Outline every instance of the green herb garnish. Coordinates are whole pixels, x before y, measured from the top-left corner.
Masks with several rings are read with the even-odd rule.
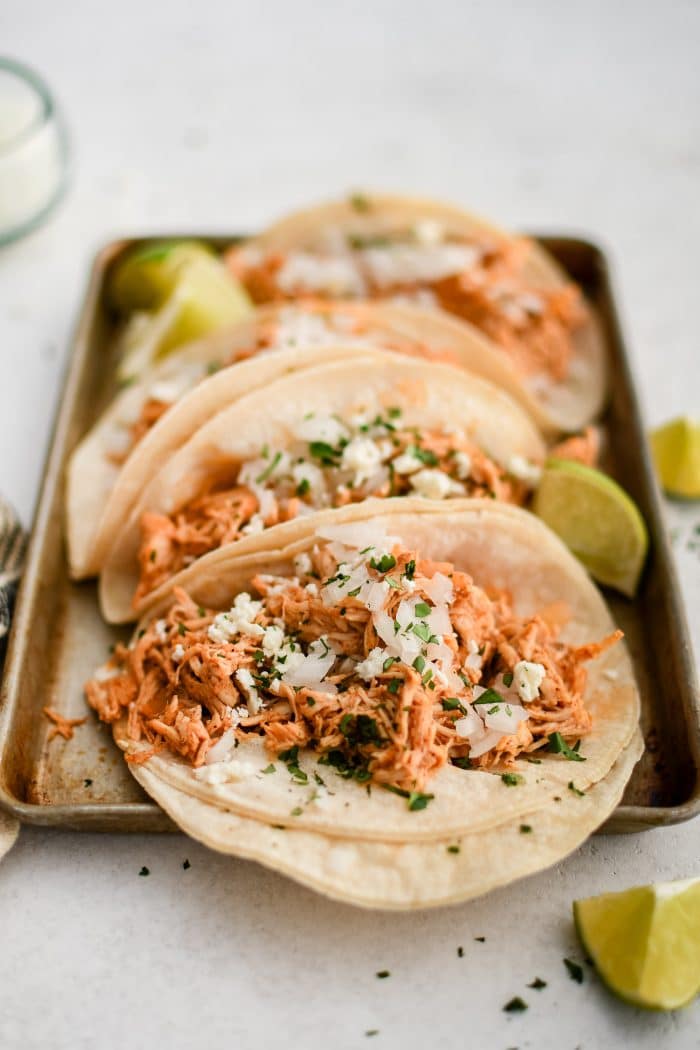
[[[260,771],[264,774],[270,774],[275,772],[276,770],[274,763],[270,763],[268,766]]]
[[[524,782],[524,777],[519,774],[511,772],[507,772],[502,774],[501,775],[501,781],[507,786],[517,786]]]
[[[568,789],[574,794],[579,797],[584,797],[585,792],[581,790],[576,787],[573,781],[569,781],[568,785]]]
[[[571,979],[577,983],[582,984],[584,979],[584,972],[581,965],[568,958],[564,958],[563,961],[566,968]]]
[[[255,480],[257,485],[259,484],[269,479],[269,478],[282,458],[282,452],[278,450],[271,462]]]
[[[396,563],[396,558],[390,554],[383,554],[380,559],[371,558],[369,563],[371,568],[383,574],[395,567]]]
[[[548,735],[549,742],[548,751],[561,754],[568,760],[581,762],[586,760],[585,756],[581,755],[578,750],[580,746],[580,740],[577,741],[573,748],[568,746],[560,732],[555,732]]]

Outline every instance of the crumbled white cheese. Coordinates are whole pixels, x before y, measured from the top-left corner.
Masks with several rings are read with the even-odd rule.
[[[506,467],[507,471],[510,475],[532,487],[536,486],[539,482],[542,474],[542,469],[528,460],[524,457],[520,455],[514,455],[509,458]]]
[[[418,244],[397,243],[387,247],[371,247],[362,251],[362,257],[374,283],[380,287],[401,285],[428,284],[473,268],[479,258],[479,250],[471,246],[449,243],[442,243],[426,245]]]
[[[341,462],[341,467],[354,472],[353,483],[357,488],[370,478],[381,462],[381,453],[376,443],[369,438],[363,437],[356,437],[347,444],[343,450]]]
[[[411,484],[416,495],[426,499],[441,500],[453,494],[462,493],[464,490],[462,485],[453,481],[446,473],[438,469],[428,468],[421,470],[411,477]]]
[[[397,474],[404,475],[411,475],[421,470],[423,464],[421,460],[407,452],[405,452],[394,459],[392,463],[392,467]]]
[[[268,655],[276,655],[281,649],[285,640],[285,635],[283,630],[275,625],[265,628],[262,644],[263,651]]]
[[[456,471],[457,475],[460,480],[465,480],[469,478],[472,470],[472,462],[471,458],[467,453],[457,450],[454,455],[454,460],[456,467]]]
[[[154,629],[158,641],[163,642],[167,641],[168,631],[168,627],[166,619],[160,619],[155,622]]]
[[[522,701],[531,702],[539,696],[539,688],[546,675],[546,671],[543,664],[522,660],[515,665],[513,672],[515,685]]]
[[[264,634],[264,628],[253,622],[255,617],[262,609],[262,602],[252,600],[250,594],[243,592],[237,596],[231,609],[226,613],[217,614],[213,622],[208,629],[208,636],[210,640],[220,644],[227,642],[239,634],[246,634],[254,636],[260,636]]]
[[[355,667],[355,672],[366,681],[370,681],[382,673],[384,663],[387,658],[385,650],[375,646],[364,660],[357,663]]]
[[[255,764],[241,759],[233,758],[227,761],[221,761],[202,766],[194,770],[194,774],[197,779],[211,785],[217,785],[244,780],[258,773],[258,768]]]

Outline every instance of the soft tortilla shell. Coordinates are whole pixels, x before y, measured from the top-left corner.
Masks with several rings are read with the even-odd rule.
[[[628,778],[644,747],[638,729],[605,778],[589,790],[583,798],[567,793],[560,802],[489,829],[428,843],[380,843],[357,839],[340,839],[298,829],[291,823],[280,829],[235,814],[168,787],[145,766],[132,769],[139,782],[183,831],[214,850],[261,863],[332,899],[371,909],[410,910],[461,903],[550,866],[576,849],[610,814],[621,799]],[[521,832],[522,822],[533,829],[527,835]]]
[[[266,384],[263,401],[259,389],[229,402],[228,406],[203,426],[149,479],[127,522],[123,524],[106,559],[100,580],[100,601],[104,617],[111,622],[126,622],[154,600],[151,595],[135,610],[131,600],[138,582],[138,552],[141,515],[146,511],[171,514],[193,497],[228,464],[229,473],[234,465],[259,454],[263,446],[284,447],[294,440],[294,429],[307,413],[322,412],[346,417],[361,409],[373,415],[391,406],[401,407],[403,423],[427,428],[448,425],[462,428],[497,461],[505,465],[514,453],[540,464],[545,457],[545,445],[533,422],[509,396],[485,380],[449,365],[377,350],[371,353],[347,352],[340,346],[331,350],[334,359]],[[259,548],[260,536],[250,536],[232,545],[240,553]],[[277,539],[278,526],[270,529],[266,544],[283,543],[284,532]],[[236,378],[247,365],[239,365]],[[280,355],[264,359],[276,362]]]
[[[403,799],[374,787],[370,796],[361,787],[336,775],[331,768],[318,764],[313,753],[301,753],[300,764],[309,775],[309,786],[297,784],[278,761],[275,774],[258,774],[218,786],[201,782],[187,763],[164,752],[149,759],[147,768],[170,787],[242,815],[272,824],[286,823],[293,808],[302,807],[294,826],[332,836],[391,841],[428,841],[490,827],[550,804],[553,798],[567,793],[569,780],[582,790],[603,779],[636,730],[639,716],[639,698],[627,649],[621,642],[589,665],[585,703],[593,718],[593,728],[582,744],[586,762],[575,763],[543,751],[540,765],[519,758],[514,767],[525,781],[509,788],[497,774],[448,766],[432,779],[427,789],[436,796],[425,811],[410,812]],[[450,561],[473,576],[478,583],[510,591],[517,614],[526,615],[564,604],[570,614],[561,636],[576,645],[604,638],[614,627],[605,603],[578,561],[538,519],[520,509],[475,500],[429,513],[417,511],[420,501],[398,500],[365,504],[372,524],[428,558]],[[190,583],[191,596],[200,603],[224,608],[258,571],[292,575],[294,554],[312,548],[316,538],[311,532],[284,551],[270,551],[220,563]],[[235,757],[257,764],[260,771],[270,761],[258,738],[237,747]],[[321,807],[311,800],[315,771],[331,791]],[[128,741],[124,724],[115,726],[116,742],[133,753],[146,747]],[[358,519],[334,512],[336,523]]]

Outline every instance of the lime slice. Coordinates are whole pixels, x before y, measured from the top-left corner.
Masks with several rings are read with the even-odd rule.
[[[668,1010],[687,1005],[700,990],[700,877],[688,880],[645,886],[576,901],[573,907],[575,923],[582,942],[604,982],[620,997],[641,1007]]]
[[[653,456],[659,478],[664,489],[670,494],[692,499],[700,499],[700,423],[696,423],[687,418],[679,418],[660,427],[651,433],[650,437]]]
[[[573,461],[550,459],[546,464],[533,503],[533,510],[566,544],[584,565],[595,579],[614,588],[632,598],[635,594],[648,548],[648,536],[645,524],[636,505],[617,483],[600,471]]]
[[[138,311],[128,321],[121,340],[122,355],[118,369],[118,378],[123,382],[137,376],[155,361],[190,341],[245,318],[252,311],[252,304],[244,288],[239,285],[215,256],[206,255],[191,257],[180,267],[176,281],[169,295],[159,309],[151,313]]]
[[[121,312],[126,314],[135,310],[152,309],[161,305],[176,285],[182,269],[194,260],[213,257],[211,250],[201,241],[176,241],[172,242],[150,242],[128,253],[114,268],[108,287],[108,295],[111,303]]]

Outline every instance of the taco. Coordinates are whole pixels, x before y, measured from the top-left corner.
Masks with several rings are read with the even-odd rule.
[[[559,858],[603,820],[620,794],[638,753],[639,699],[626,649],[599,594],[576,560],[541,522],[519,509],[479,499],[433,508],[415,500],[375,502],[331,512],[322,523],[308,518],[294,543],[283,550],[256,552],[234,560],[222,551],[143,619],[131,643],[118,650],[86,687],[88,702],[112,728],[134,774],[187,830],[218,848],[275,863],[271,828],[283,826],[302,834],[298,847],[324,856],[336,849],[327,840],[342,840],[349,857],[371,856],[376,867],[391,862],[407,878],[407,899],[397,897],[394,906],[459,899]],[[430,890],[405,865],[430,862],[431,846],[446,860],[446,845],[467,836],[466,842],[508,840],[518,820],[545,827],[559,806],[577,829],[550,837],[547,849],[495,873],[459,863],[443,889]],[[291,839],[282,868],[327,892],[352,898],[351,884],[328,884],[325,871],[308,872]],[[379,886],[376,905],[392,906],[394,875]]]
[[[527,238],[515,237],[458,208],[426,200],[385,196],[356,195],[348,200],[326,204],[291,215],[255,238],[229,250],[227,265],[257,303],[304,298],[386,299],[446,312],[481,331],[498,351],[483,350],[489,365],[520,387],[520,395],[542,428],[565,431],[578,431],[602,409],[606,384],[603,342],[596,322],[579,289],[541,246]]]
[[[276,380],[265,387],[264,400],[257,389],[233,402],[202,427],[150,478],[108,553],[100,579],[100,600],[104,615],[110,622],[128,621],[161,596],[193,562],[225,546],[236,554],[291,542],[304,516],[370,498],[416,495],[431,501],[481,495],[518,503],[526,499],[545,455],[543,439],[523,410],[501,390],[482,379],[448,365],[381,351],[346,353],[337,345],[332,351],[337,359]]]
[[[343,354],[375,346],[433,360],[448,361],[486,376],[518,398],[520,387],[497,369],[483,366],[501,362],[489,352],[488,340],[477,331],[466,328],[445,316],[386,303],[326,303],[265,306],[253,317],[229,329],[199,341],[166,358],[120,391],[76,448],[68,465],[66,502],[69,567],[74,579],[98,573],[112,537],[129,513],[145,479],[153,475],[171,453],[181,446],[200,426],[241,393],[264,386],[276,376],[334,357],[334,345],[341,341]],[[268,355],[282,351],[282,357],[269,360]],[[226,367],[243,363],[245,367],[239,371]]]

